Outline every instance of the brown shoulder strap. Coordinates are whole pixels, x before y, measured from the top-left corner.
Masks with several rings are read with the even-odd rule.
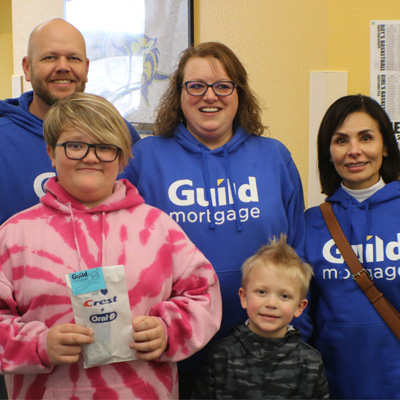
[[[369,274],[363,267],[350,245],[343,232],[333,212],[331,203],[325,202],[320,205],[321,211],[332,237],[335,242],[347,265],[352,273],[353,278],[389,327],[400,341],[400,315],[392,305],[376,287]]]

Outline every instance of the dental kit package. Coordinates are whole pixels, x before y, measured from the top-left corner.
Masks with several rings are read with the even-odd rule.
[[[76,324],[93,329],[94,335],[94,343],[83,345],[82,349],[84,361],[84,368],[88,368],[111,363],[127,361],[136,359],[136,352],[129,347],[129,343],[133,341],[132,319],[126,282],[124,265],[117,265],[90,269],[72,273],[65,275],[70,294]]]

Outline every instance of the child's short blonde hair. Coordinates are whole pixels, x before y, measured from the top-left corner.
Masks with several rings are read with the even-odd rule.
[[[262,265],[271,264],[278,268],[290,278],[298,280],[301,286],[301,298],[304,299],[307,295],[309,287],[310,281],[313,275],[313,268],[307,263],[303,262],[296,252],[291,246],[287,244],[287,239],[285,235],[281,234],[279,240],[274,237],[267,245],[263,245],[255,254],[246,260],[242,266],[242,277],[241,286],[245,289],[248,281],[249,275],[253,267],[257,265]]]
[[[121,149],[119,157],[119,166],[120,172],[125,167],[132,156],[131,147],[131,136],[125,121],[115,107],[103,97],[92,94],[80,93],[75,93],[67,97],[56,102],[49,110],[45,117],[43,124],[44,136],[46,143],[50,148],[54,149],[60,136],[65,129],[71,128],[76,129],[84,134],[101,143],[114,145]]]

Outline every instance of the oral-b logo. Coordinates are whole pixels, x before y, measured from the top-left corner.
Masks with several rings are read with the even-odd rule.
[[[95,323],[102,323],[111,322],[117,318],[117,312],[111,312],[109,313],[101,314],[91,315],[89,319],[90,319],[90,322]]]
[[[179,206],[189,206],[197,204],[203,207],[208,207],[210,202],[206,199],[207,195],[204,188],[197,188],[193,189],[193,181],[188,179],[184,179],[173,182],[168,189],[168,196],[172,203]],[[234,202],[233,194],[229,180],[219,179],[217,182],[217,187],[210,189],[211,202],[213,206],[222,206],[235,203]],[[259,202],[259,199],[257,185],[255,177],[248,177],[248,183],[240,185],[237,189],[235,184],[233,184],[233,189],[240,201],[244,203]],[[226,181],[226,185],[222,184]]]

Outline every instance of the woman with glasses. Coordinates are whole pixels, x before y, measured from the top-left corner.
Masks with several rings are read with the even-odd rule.
[[[136,189],[127,180],[115,180],[131,155],[130,135],[124,120],[111,104],[100,96],[78,93],[60,101],[51,107],[44,120],[44,134],[48,152],[57,175],[46,183],[41,203],[12,217],[0,229],[0,372],[5,375],[10,398],[15,399],[79,399],[88,398],[111,399],[166,399],[178,397],[177,361],[189,356],[205,345],[219,328],[222,312],[219,286],[212,266],[173,220],[160,210],[146,205]],[[89,291],[94,299],[84,303],[87,316],[94,323],[102,323],[97,331],[75,324],[66,279],[66,274],[85,275],[85,270],[102,267],[101,272],[118,265],[124,267],[132,320],[133,338],[120,339],[125,325],[118,327],[117,336],[106,338],[111,324],[118,320],[120,311],[118,306],[122,292],[111,298],[106,285]],[[97,349],[107,349],[108,343],[126,340],[126,356],[116,362],[84,369],[80,348],[95,343]],[[112,321],[106,304],[114,303]],[[132,360],[132,350],[136,351],[137,360]],[[95,303],[105,306],[96,309]]]
[[[191,239],[211,261],[220,280],[223,302],[223,319],[220,336],[228,334],[232,327],[243,322],[247,315],[241,307],[238,294],[241,277],[241,264],[268,240],[283,233],[288,236],[288,241],[299,253],[303,254],[304,225],[304,207],[302,187],[297,169],[288,150],[277,140],[261,136],[264,132],[259,103],[249,86],[246,70],[233,52],[224,44],[209,41],[187,49],[182,53],[179,63],[161,100],[155,123],[155,136],[146,138],[134,146],[132,160],[125,170],[126,176],[138,189],[145,201],[163,210],[178,222]],[[179,374],[187,369],[182,367]]]

